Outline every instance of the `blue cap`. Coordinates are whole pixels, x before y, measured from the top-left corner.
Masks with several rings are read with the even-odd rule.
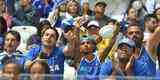
[[[123,37],[123,38],[119,40],[118,45],[119,46],[123,44],[127,44],[128,46],[132,48],[136,46],[134,41],[126,37]]]
[[[72,28],[73,26],[74,28],[74,20],[72,19],[64,19],[61,24],[62,29],[66,32]]]

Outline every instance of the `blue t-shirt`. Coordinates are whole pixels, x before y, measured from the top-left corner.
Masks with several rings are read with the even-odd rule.
[[[147,77],[151,76],[151,77],[155,76],[156,72],[156,65],[152,60],[148,53],[147,52],[143,46],[140,57],[137,59],[135,59],[133,66],[133,72],[135,76],[149,76]],[[111,75],[113,66],[112,63],[112,61],[107,59],[101,66],[100,75],[103,80],[105,76],[105,78],[110,75]],[[143,80],[144,80],[148,78],[143,78]],[[120,76],[123,76],[121,75],[117,74]]]
[[[106,59],[105,61],[101,66],[100,73],[99,74],[101,79],[106,77],[112,74],[112,69],[113,65],[112,67],[112,61],[110,59]]]
[[[113,68],[112,61],[110,59],[106,59],[105,62],[101,65],[100,74],[99,72],[100,78],[100,80],[107,79],[107,77],[111,75],[113,70]],[[124,73],[123,73],[119,71],[119,72],[116,73],[116,80],[125,80],[125,78],[123,77],[125,77]]]
[[[149,54],[144,47],[141,49],[141,53],[139,58],[137,59],[135,59],[134,63],[133,67],[134,65],[134,69],[133,72],[134,70],[134,75],[139,76],[153,76],[151,77],[155,76],[156,72],[156,63],[154,62],[153,61],[149,55]]]
[[[47,62],[50,68],[50,72],[55,75],[56,75],[54,78],[54,79],[59,80],[60,80],[64,77],[59,77],[57,78],[57,74],[58,76],[61,75],[62,76],[64,71],[64,63],[65,57],[64,56],[63,49],[58,47],[55,47],[53,50],[53,51],[50,56],[46,57]],[[26,56],[32,61],[36,59],[37,57],[41,57],[39,56],[44,53],[42,53],[42,48],[44,47],[40,46],[37,46],[39,47],[32,48]]]
[[[28,61],[28,58],[22,54],[18,52],[13,53],[12,55],[8,56],[8,55],[5,51],[1,53],[0,54],[0,69],[3,69],[4,65],[8,63],[14,63],[19,64],[24,70],[25,67],[24,66],[27,59]]]
[[[156,73],[156,79],[159,80],[160,80],[160,70],[157,70]]]
[[[96,57],[91,61],[86,60],[88,59],[82,58],[82,59],[79,66],[78,73],[78,78],[81,80],[97,80],[98,78],[99,73],[100,69],[100,62],[98,58],[99,57],[94,56]]]
[[[36,11],[40,14],[41,17],[46,18],[48,17],[49,13],[50,12],[51,12],[54,5],[54,4],[51,0],[48,5],[45,5],[43,1],[41,0],[40,1],[36,1],[32,4],[36,7]]]

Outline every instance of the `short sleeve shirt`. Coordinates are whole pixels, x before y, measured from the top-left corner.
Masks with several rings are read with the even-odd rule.
[[[139,76],[153,76],[151,77],[155,76],[156,72],[156,64],[151,58],[149,54],[144,47],[141,49],[141,54],[139,58],[134,61],[134,66],[133,64],[134,68],[134,75]]]
[[[24,67],[22,68],[25,68],[24,65],[26,61],[27,60],[29,59],[22,54],[17,53],[19,52],[15,53],[14,52],[11,56],[7,56],[9,55],[4,51],[5,52],[0,53],[0,69],[2,69],[5,65],[6,64],[11,62],[14,63],[19,64],[19,65]]]
[[[97,80],[98,78],[99,73],[100,69],[100,62],[98,58],[99,57],[95,57],[92,61],[88,61],[86,58],[82,58],[82,61],[81,59],[78,71],[78,75],[80,79],[81,80]]]
[[[55,75],[63,75],[64,69],[64,58],[65,60],[64,56],[63,49],[58,47],[55,47],[53,50],[53,51],[50,56],[46,57],[48,58],[46,59],[48,64],[50,68],[50,72]],[[26,56],[32,61],[36,59],[38,57],[39,57],[40,54],[44,54],[42,52],[42,46],[38,46],[38,47],[33,48],[28,52]]]

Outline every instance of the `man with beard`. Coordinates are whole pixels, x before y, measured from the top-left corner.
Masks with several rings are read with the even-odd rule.
[[[136,46],[134,54],[132,54],[135,58],[134,64],[133,67],[134,67],[133,70],[134,68],[133,72],[134,70],[134,75],[139,76],[148,76],[152,77],[155,76],[156,70],[156,64],[155,59],[156,61],[155,54],[151,51],[151,47],[145,48],[142,41],[143,41],[143,30],[137,25],[130,25],[127,30],[126,36],[135,41]],[[151,43],[150,44],[146,44],[146,46],[151,46],[156,49],[156,45]],[[152,38],[153,43],[154,43],[158,41],[160,41],[156,39],[156,41],[153,39]]]
[[[100,76],[101,79],[107,78],[108,79],[125,79],[122,77],[129,76],[133,75],[133,68],[132,68],[134,60],[134,56],[132,55],[134,51],[135,45],[134,41],[128,38],[124,37],[118,42],[117,53],[117,60],[114,62],[108,59],[106,59],[105,63],[104,63],[101,65]],[[116,77],[117,76],[119,77]]]
[[[78,76],[80,79],[81,80],[97,80],[98,78],[98,76],[100,68],[100,62],[98,56],[96,56],[96,43],[93,37],[91,36],[89,36],[85,35],[81,37],[80,40],[80,54],[82,54],[82,56],[81,60],[79,64],[78,70],[77,73],[78,71]]]
[[[151,52],[149,53],[152,53],[152,51],[155,56],[156,59],[156,54],[159,61],[160,59],[160,53],[159,55],[160,51],[159,53],[160,47],[159,39],[158,35],[159,37],[158,28],[158,20],[156,16],[157,15],[151,14],[149,14],[145,16],[144,20],[145,22],[144,23],[145,27],[144,25],[145,29],[144,34],[144,39],[143,40],[145,45],[144,46],[148,48],[148,50],[149,48]],[[160,62],[159,65],[155,65],[157,66],[157,70],[159,66],[160,68]],[[149,44],[151,45],[148,45]]]

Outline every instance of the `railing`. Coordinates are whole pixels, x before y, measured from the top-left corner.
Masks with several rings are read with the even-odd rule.
[[[0,75],[0,80],[13,80],[13,78],[16,78],[14,80],[16,79],[17,80],[55,80],[56,77],[56,80],[60,80],[57,78],[63,78],[63,80],[83,80],[81,79],[86,80],[86,77],[88,77],[87,80],[89,79],[90,80],[95,80],[95,79],[98,80],[96,79],[103,80],[113,80],[111,79],[107,79],[107,76],[96,76],[98,77],[94,76],[90,76],[83,75],[77,76],[78,75],[73,76],[69,76],[64,78],[63,76],[65,75],[58,75],[44,74],[40,75],[26,74],[20,74],[19,76],[15,77],[12,76],[14,75],[10,75],[4,76],[7,74],[3,75]],[[130,80],[160,80],[160,76],[154,77],[139,76],[128,76],[126,77],[122,76],[124,77],[120,76],[115,76],[117,80],[127,80],[125,79]],[[94,79],[92,78],[94,77]]]

